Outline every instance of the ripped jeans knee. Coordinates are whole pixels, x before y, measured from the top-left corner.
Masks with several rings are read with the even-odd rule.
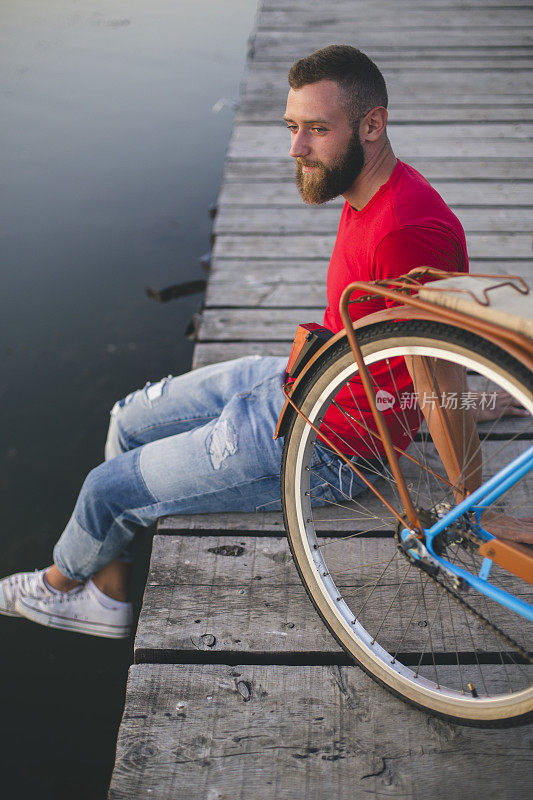
[[[231,420],[226,418],[221,418],[216,423],[206,440],[206,448],[212,465],[215,470],[220,470],[226,458],[236,454],[238,449],[238,443],[237,434]]]

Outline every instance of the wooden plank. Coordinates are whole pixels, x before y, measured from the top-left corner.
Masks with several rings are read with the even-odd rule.
[[[389,31],[376,31],[359,37],[354,30],[352,35],[360,49],[379,65],[401,65],[402,59],[419,69],[432,62],[434,68],[453,66],[454,70],[474,66],[493,69],[505,60],[507,67],[511,64],[516,68],[529,68],[531,64],[531,31],[527,29],[517,38],[514,30],[501,30],[488,38],[485,31],[477,32],[469,39],[469,31],[458,31],[445,39],[438,39],[438,32],[415,31],[407,38],[404,32],[399,31],[392,35],[393,42],[388,39]],[[288,68],[295,60],[331,43],[331,34],[320,31],[308,31],[270,32],[259,29],[253,38],[252,43],[254,60],[285,63]],[[350,33],[346,30],[342,33],[344,38]]]
[[[215,583],[218,588],[229,590],[238,590],[254,581],[264,587],[268,585],[272,589],[301,588],[301,581],[294,565],[284,533],[265,537],[235,531],[230,534],[226,531],[224,535],[215,535],[211,532],[206,532],[202,535],[156,535],[154,540],[148,585],[155,590],[162,587],[175,587],[211,588]],[[358,564],[376,561],[375,567],[367,573],[375,581],[383,570],[377,568],[379,559],[392,555],[395,542],[391,539],[365,539],[347,540],[325,544],[328,554],[328,563],[340,586],[351,587],[354,583],[354,577],[362,574]],[[383,582],[396,586],[397,576],[393,575]]]
[[[531,67],[510,72],[497,70],[491,71],[467,70],[460,72],[450,69],[438,75],[434,72],[414,67],[410,69],[394,68],[386,64],[382,71],[388,87],[390,100],[416,104],[419,99],[424,102],[430,100],[436,105],[449,104],[449,97],[458,96],[464,104],[470,98],[490,104],[505,103],[511,105],[514,101],[531,103],[530,93],[533,76]],[[259,105],[261,92],[266,93],[267,99],[273,94],[281,94],[288,91],[287,69],[279,63],[257,62],[253,61],[246,73],[241,86],[241,97],[256,97]],[[436,92],[441,91],[444,84],[448,92],[440,96],[435,96]]]
[[[364,49],[367,55],[377,63],[382,71],[391,70],[401,70],[405,72],[425,70],[436,73],[469,71],[481,73],[492,72],[511,72],[531,69],[531,56],[529,47],[495,47],[492,51],[484,46],[472,47],[427,47],[419,46],[415,48],[407,45],[402,48],[371,47]],[[272,43],[265,47],[263,41],[259,47],[256,46],[257,37],[251,38],[250,52],[254,65],[278,68],[288,71],[294,61],[307,55],[315,49],[331,43],[331,39],[304,43],[300,40],[292,46],[288,45],[278,46]]]
[[[258,17],[258,27],[263,30],[299,31],[319,27],[323,31],[351,26],[357,30],[358,35],[374,31],[376,27],[383,31],[410,31],[424,29],[433,33],[438,32],[456,31],[466,26],[474,26],[480,30],[487,30],[489,37],[493,28],[527,28],[533,26],[533,15],[531,7],[509,7],[504,11],[500,8],[488,8],[481,6],[464,6],[460,11],[456,8],[421,8],[414,3],[403,7],[401,14],[386,15],[383,4],[367,5],[362,14],[362,7],[355,4],[334,4],[322,7],[295,8],[287,4],[286,8],[271,9],[263,7]],[[387,4],[391,12],[394,8],[393,4]]]
[[[195,345],[193,361],[193,369],[219,362],[253,354],[271,356],[282,356],[288,359],[291,342],[273,341],[265,338],[262,342],[248,341],[226,342],[200,342]],[[306,315],[302,314],[302,321],[308,321]]]
[[[385,17],[392,12],[425,9],[435,12],[453,10],[454,14],[460,16],[465,9],[472,8],[490,9],[495,8],[505,14],[509,8],[523,9],[526,14],[532,7],[531,0],[380,0],[379,8],[383,10]],[[262,10],[300,10],[312,9],[316,6],[323,11],[323,0],[262,0],[261,5]],[[328,8],[338,11],[346,11],[357,10],[366,13],[370,10],[367,0],[329,0]]]
[[[531,67],[530,46],[532,41],[531,28],[526,26],[518,31],[512,28],[487,29],[466,27],[446,30],[446,37],[438,39],[440,33],[430,29],[411,29],[408,38],[401,29],[391,30],[378,27],[374,29],[359,29],[354,24],[352,35],[359,47],[384,69],[391,68],[442,70],[476,69],[480,70],[509,69],[527,69]],[[253,39],[253,54],[255,63],[265,62],[270,65],[278,62],[287,70],[294,60],[330,43],[332,39],[342,40],[347,34],[347,26],[339,27],[333,25],[316,31],[304,30],[275,31],[260,27]]]
[[[278,281],[272,276],[267,276],[262,280],[257,271],[252,274],[244,274],[232,279],[229,275],[218,280],[212,277],[208,284],[205,302],[205,308],[228,307],[251,307],[255,308],[268,307],[284,307],[291,306],[303,309],[310,307],[324,307],[326,303],[326,292],[324,274],[319,282],[309,281],[309,276],[305,283],[300,284],[286,281],[281,277]],[[321,273],[326,273],[323,265]],[[255,262],[257,266],[263,262]]]
[[[479,47],[488,54],[491,47],[504,51],[508,49],[526,51],[533,39],[530,23],[518,28],[501,26],[489,29],[481,27],[469,28],[457,26],[444,29],[445,37],[440,36],[440,31],[435,27],[410,27],[408,37],[402,27],[365,26],[362,18],[360,23],[339,23],[336,19],[329,24],[325,21],[315,31],[306,26],[277,30],[261,25],[257,30],[254,40],[255,53],[263,57],[303,49],[307,53],[331,43],[332,38],[349,35],[355,36],[359,49],[368,54],[373,50],[404,51],[407,56],[411,52],[432,50],[436,54],[464,47],[467,52]]]
[[[350,26],[355,27],[359,35],[374,31],[377,25],[382,31],[409,31],[424,29],[433,32],[456,31],[464,26],[474,26],[479,30],[488,30],[487,36],[491,37],[491,28],[525,28],[533,26],[533,15],[530,8],[508,8],[504,15],[499,8],[492,9],[481,6],[464,6],[460,11],[455,8],[420,8],[415,4],[404,6],[401,14],[393,14],[394,5],[368,5],[361,14],[361,6],[344,4],[338,6],[334,3],[325,7],[295,8],[291,6],[276,9],[262,8],[257,19],[258,27],[263,30],[297,31],[318,27],[322,30]]]
[[[198,336],[198,341],[215,340],[221,342],[225,340],[234,340],[260,341],[264,338],[265,330],[268,330],[268,339],[276,341],[292,342],[301,314],[300,310],[284,309],[270,309],[266,310],[258,309],[206,309],[203,314]],[[308,313],[309,321],[321,321],[323,314],[323,308],[309,309]]]
[[[316,613],[302,584],[275,586],[268,581],[259,579],[252,583],[243,578],[239,587],[181,585],[179,581],[171,586],[153,586],[147,583],[135,644],[135,663],[204,663],[209,662],[238,663],[240,653],[242,660],[264,663],[318,662],[345,663],[349,660]],[[398,555],[394,581],[374,592],[370,603],[372,589],[368,586],[361,595],[356,588],[337,585],[350,606],[358,610],[364,603],[363,624],[371,635],[380,629],[379,644],[393,653],[401,640],[402,653],[417,654],[425,651],[429,625],[435,654],[453,653],[455,649],[466,656],[475,649],[495,661],[502,645],[476,619],[465,614],[461,607],[443,607],[437,619],[426,611],[420,601],[411,621],[412,608],[405,604],[409,592],[415,606],[419,591],[419,577]],[[427,607],[438,608],[443,595],[436,585],[429,584],[425,592]],[[505,633],[524,642],[524,627],[516,615],[507,624]],[[407,570],[411,572],[411,584],[401,584],[405,592],[386,617],[385,612],[397,599],[398,588]],[[529,603],[533,598],[530,593],[522,598]],[[395,556],[388,552],[387,561]],[[459,688],[454,684],[448,688]]]
[[[481,122],[504,122],[508,119],[511,108],[510,104],[472,105],[466,101],[461,102],[459,98],[450,97],[450,105],[437,105],[419,102],[415,105],[401,105],[396,102],[389,107],[389,119],[391,123],[411,123],[415,120],[419,120],[421,125],[444,122],[465,123],[474,121]],[[281,99],[274,97],[270,100],[266,97],[260,105],[255,98],[247,98],[241,101],[235,117],[236,122],[241,123],[264,122],[276,122],[280,120],[285,108],[286,96]],[[516,102],[512,111],[515,122],[527,122],[533,120],[533,106]]]
[[[320,308],[326,306],[326,261],[300,261],[292,260],[289,267],[285,261],[260,260],[250,261],[216,259],[213,263],[205,299],[205,308],[230,307],[250,307],[254,308],[267,307]],[[490,262],[471,260],[471,271],[481,273],[519,275],[526,280],[533,280],[533,267],[529,261]]]
[[[295,796],[312,800],[352,800],[357,796],[395,796],[413,800],[468,794],[512,800],[526,800],[530,794],[531,751],[528,737],[531,729],[489,730],[459,727],[431,718],[386,693],[357,667],[314,666],[214,665],[137,665],[130,667],[124,716],[118,740],[116,764],[108,800],[199,798],[218,800],[253,797],[257,800],[294,800]]]
[[[192,364],[193,369],[231,359],[238,358],[251,354],[284,356],[288,357],[290,350],[290,344],[283,342],[268,341],[250,343],[248,342],[215,342],[205,343],[199,342],[195,345]]]
[[[192,534],[200,535],[205,534],[220,536],[225,535],[230,531],[235,535],[250,536],[266,535],[285,536],[285,530],[281,511],[271,512],[256,511],[258,512],[221,512],[214,514],[174,515],[160,518],[157,525],[157,532],[161,535]]]
[[[286,259],[310,259],[329,260],[334,244],[334,235],[318,235],[308,234],[280,236],[273,231],[271,235],[255,235],[243,236],[230,234],[217,237],[213,253],[215,257],[250,259],[274,259],[278,257]],[[511,259],[531,259],[531,237],[523,234],[472,233],[467,236],[468,251],[471,258],[488,259],[495,256],[498,260]]]
[[[492,24],[476,24],[469,32],[474,35],[467,37],[464,28],[459,20],[451,24],[444,22],[440,30],[435,26],[425,24],[413,25],[413,19],[405,18],[397,25],[390,26],[386,24],[377,26],[371,18],[362,17],[358,22],[354,19],[342,19],[335,11],[331,14],[309,13],[310,21],[308,25],[302,25],[297,16],[298,12],[268,12],[261,15],[259,21],[258,36],[269,44],[276,43],[279,35],[282,46],[290,34],[297,39],[307,38],[311,41],[342,41],[346,33],[350,29],[357,38],[357,42],[365,53],[370,48],[385,48],[388,39],[392,48],[403,47],[415,50],[420,47],[434,46],[437,50],[443,47],[457,47],[463,44],[469,47],[477,45],[485,49],[491,42],[496,47],[505,47],[514,42],[525,47],[531,44],[531,16],[522,26],[515,24],[506,24],[504,17],[498,21],[494,15]],[[274,13],[287,19],[286,25],[274,18]],[[447,38],[438,39],[439,32]],[[482,19],[482,15],[478,12],[477,16]],[[310,22],[313,15],[315,23]],[[406,44],[406,33],[409,38]]]
[[[243,580],[239,588],[231,588],[181,585],[152,587],[147,583],[135,643],[135,663],[162,663],[197,662],[211,661],[216,653],[218,661],[233,662],[238,653],[245,653],[259,663],[273,663],[293,653],[306,654],[308,659],[316,660],[320,654],[342,655],[341,649],[314,612],[302,584],[275,589],[269,584],[263,585],[261,579],[252,584]]]
[[[491,105],[501,103],[509,105],[526,102],[531,104],[531,89],[533,78],[532,67],[510,71],[491,70],[483,71],[467,69],[463,71],[445,70],[440,74],[424,69],[408,68],[410,64],[406,64],[401,68],[392,68],[387,64],[382,71],[388,87],[389,99],[394,103],[398,102],[416,105],[420,102],[431,102],[435,105],[449,105],[456,96],[461,103],[480,102]],[[256,98],[259,107],[275,93],[281,98],[288,92],[287,69],[278,63],[258,62],[251,62],[241,85],[241,97],[246,98]],[[446,92],[441,91],[446,85]]]
[[[490,37],[478,34],[470,41],[466,32],[459,33],[447,39],[438,41],[436,32],[428,37],[425,30],[407,39],[404,33],[398,32],[391,43],[387,39],[388,31],[378,32],[360,38],[354,30],[352,36],[362,51],[378,64],[398,66],[404,60],[419,69],[432,61],[435,69],[439,61],[441,66],[452,66],[456,69],[473,66],[493,69],[504,61],[508,67],[510,63],[521,69],[531,67],[531,35],[527,29],[521,37],[521,41],[514,44],[515,39],[514,30]],[[320,31],[282,32],[270,32],[259,29],[252,39],[253,55],[254,60],[285,63],[288,68],[295,60],[331,43],[331,35]],[[344,37],[350,34],[344,31]]]
[[[154,538],[151,563],[134,648],[136,662],[204,661],[204,652],[224,659],[243,651],[266,664],[282,654],[304,653],[315,660],[319,654],[337,654],[342,651],[311,606],[295,567],[285,538],[243,537],[234,536],[159,536]],[[430,582],[424,589],[426,604],[417,601],[420,590],[420,576],[397,551],[393,536],[388,539],[366,538],[323,540],[329,572],[350,608],[369,632],[379,631],[379,643],[390,651],[400,640],[403,653],[421,653],[427,646],[427,626],[431,628],[432,645],[434,653],[471,652],[473,647],[490,652],[500,650],[500,645],[478,621],[466,615],[458,604],[440,606],[441,590]],[[505,620],[507,634],[524,641],[523,624],[515,614]],[[402,605],[409,594],[414,603],[408,615]],[[526,600],[533,596],[532,590],[518,592]],[[381,585],[376,590],[373,583],[379,579]]]
[[[489,192],[491,182],[512,181],[517,187],[521,181],[531,181],[533,177],[533,159],[529,158],[520,159],[512,157],[500,159],[490,158],[485,154],[477,158],[450,159],[430,157],[409,159],[410,164],[432,182],[455,182],[475,180],[483,181]],[[280,181],[294,182],[294,162],[285,154],[284,159],[226,159],[224,178],[220,197],[222,201],[231,182],[260,181],[266,183]]]
[[[497,48],[504,48],[515,42],[525,48],[532,44],[531,25],[517,26],[501,24],[488,26],[480,25],[467,31],[460,24],[452,25],[443,25],[441,30],[426,25],[389,27],[385,25],[373,28],[370,21],[362,20],[359,25],[354,21],[343,21],[332,15],[329,20],[324,18],[321,25],[313,30],[311,26],[303,27],[297,23],[288,22],[285,27],[267,22],[258,28],[257,39],[266,47],[276,46],[280,37],[279,46],[283,47],[289,36],[293,36],[299,43],[303,40],[310,42],[310,53],[315,43],[317,47],[323,47],[332,41],[341,41],[350,27],[356,37],[360,49],[365,53],[374,48],[385,48],[389,41],[392,48],[404,48],[407,52],[431,46],[438,52],[443,46],[447,49],[458,48],[464,45],[470,48],[477,46],[483,48],[492,43]],[[439,38],[439,33],[446,39]]]
[[[521,108],[531,107],[531,86],[533,75],[531,70],[520,70],[492,74],[488,71],[466,70],[469,80],[469,89],[463,74],[444,69],[438,76],[433,72],[422,70],[423,80],[418,70],[413,69],[411,82],[409,72],[402,73],[403,83],[396,80],[397,71],[388,70],[393,77],[387,80],[389,100],[389,113],[394,117],[395,110],[411,109],[419,113],[426,108],[436,109],[443,108],[454,114],[456,105],[474,109],[480,107],[502,109],[514,107],[518,114]],[[256,117],[260,121],[266,121],[273,112],[277,121],[280,117],[280,111],[284,111],[288,90],[287,73],[284,69],[273,72],[257,70],[241,93],[239,104],[241,111],[244,106],[251,115],[263,111],[263,117]],[[500,76],[500,85],[507,87],[501,91],[490,92],[490,78]],[[438,92],[449,82],[449,89],[444,95]],[[452,81],[453,76],[463,78],[462,84],[459,80]],[[266,66],[260,62],[259,66]]]
[[[491,207],[490,214],[501,216],[514,213],[510,207],[517,206],[530,209],[533,205],[533,182],[524,180],[519,182],[506,181],[468,180],[457,181],[430,181],[436,190],[450,207],[464,209],[469,206],[479,209],[485,206]],[[246,212],[241,211],[241,222],[245,223],[255,207],[274,207],[282,213],[287,222],[295,216],[292,210],[289,216],[281,207],[287,206],[302,211],[304,207],[293,178],[294,166],[292,160],[287,167],[285,180],[271,180],[267,182],[259,178],[252,180],[253,172],[246,181],[236,180],[225,182],[218,199],[218,214],[215,220],[215,232],[219,231],[221,214],[227,213],[227,207],[247,208]],[[339,198],[324,206],[308,210],[317,217],[325,212],[331,216],[339,214],[345,199]],[[527,229],[531,228],[531,212],[528,211],[521,216],[529,221]]]
[[[384,70],[387,68],[399,70],[403,68],[404,72],[426,70],[438,74],[452,72],[462,72],[466,70],[482,74],[496,69],[500,72],[512,73],[518,70],[531,69],[531,55],[527,53],[515,52],[510,48],[504,51],[500,49],[494,52],[492,56],[489,52],[474,50],[465,52],[465,47],[443,52],[429,48],[424,51],[406,52],[367,50],[367,54]],[[254,53],[252,41],[252,54],[256,63],[281,66],[286,72],[297,58],[307,55],[310,51],[303,49],[291,52],[288,50],[277,57],[273,54],[268,54]]]
[[[267,338],[269,333],[265,332],[265,337],[261,342],[251,341],[225,342],[198,342],[195,346],[193,362],[194,368],[211,364],[221,361],[253,354],[283,356],[288,358],[291,341],[274,341]],[[311,321],[307,313],[302,313],[300,321]]]
[[[532,152],[531,137],[533,133],[533,126],[529,123],[512,124],[486,123],[468,125],[446,124],[424,126],[422,133],[419,125],[390,125],[389,130],[389,137],[395,153],[399,158],[408,162],[414,158],[448,157],[452,159],[459,158],[475,158],[480,151],[494,158],[503,158],[507,156],[526,158],[530,157]],[[289,135],[284,125],[251,125],[243,124],[235,126],[228,150],[228,155],[232,158],[257,158],[259,154],[263,158],[282,158],[287,156],[289,145]]]
[[[216,235],[223,234],[259,235],[264,231],[279,234],[292,234],[312,232],[316,234],[336,232],[340,216],[341,209],[339,204],[320,207],[305,206],[300,202],[299,206],[287,208],[277,207],[273,204],[268,208],[245,204],[238,207],[219,206],[213,230]],[[533,219],[532,209],[516,208],[456,208],[453,209],[467,232],[530,233]],[[470,194],[466,182],[463,186],[463,197]]]
[[[206,308],[229,307],[240,308],[244,307],[253,308],[282,308],[291,307],[300,309],[303,322],[309,308],[326,307],[326,292],[325,281],[306,283],[301,285],[272,280],[253,278],[236,286],[234,281],[228,278],[220,281],[211,278],[208,286],[206,298]],[[523,277],[531,277],[531,269],[528,264],[527,275],[521,270]]]

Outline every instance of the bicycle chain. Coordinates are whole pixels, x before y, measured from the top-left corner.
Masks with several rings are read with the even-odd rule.
[[[448,586],[434,574],[420,567],[410,559],[406,551],[398,544],[397,548],[408,561],[411,565],[423,570],[427,576],[458,603],[469,612],[486,627],[502,639],[523,658],[530,664],[533,664],[533,658],[512,638],[499,629],[496,625],[489,620],[480,612],[472,606],[461,596],[450,587]]]

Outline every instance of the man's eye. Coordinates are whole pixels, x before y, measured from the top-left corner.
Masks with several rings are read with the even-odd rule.
[[[289,130],[294,133],[297,129],[297,126],[295,125],[291,125],[287,124],[286,126],[288,130]]]
[[[325,128],[315,127],[311,130],[313,130],[318,133],[326,133],[327,131],[327,129]]]

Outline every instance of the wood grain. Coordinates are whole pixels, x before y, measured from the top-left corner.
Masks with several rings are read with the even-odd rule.
[[[294,260],[289,261],[281,260],[237,260],[217,258],[213,263],[205,300],[205,308],[227,307],[248,308],[262,308],[289,307],[302,309],[302,321],[308,321],[305,318],[308,308],[323,308],[326,303],[326,280],[327,260],[306,261]],[[520,276],[527,280],[532,278],[532,265],[528,260],[518,261],[509,260],[504,262],[471,259],[471,271],[483,273],[501,273]]]
[[[411,158],[410,164],[432,182],[436,181],[465,183],[465,188],[462,194],[467,196],[471,180],[482,180],[491,191],[491,182],[503,180],[517,186],[522,182],[533,180],[533,158],[515,158],[511,151],[505,158],[489,158],[487,154],[478,154],[478,157],[455,159],[431,157],[423,158]],[[294,182],[294,164],[287,154],[283,159],[262,159],[260,153],[253,159],[227,158],[224,171],[224,181],[221,188],[221,198],[223,198],[225,189],[231,182],[252,181],[268,182],[277,181]],[[506,191],[508,196],[512,196],[512,187]]]
[[[317,259],[328,262],[333,247],[335,236],[334,231],[330,235],[322,234],[278,234],[270,228],[261,235],[226,235],[217,237],[213,253],[215,257],[250,259],[272,259],[279,257],[286,259]],[[493,257],[499,260],[508,259],[522,259],[531,260],[531,234],[472,233],[467,236],[468,251],[471,258],[486,259]]]
[[[199,665],[135,665],[130,668],[125,709],[118,742],[116,763],[108,800],[174,800],[179,797],[212,800],[261,800],[305,798],[309,800],[351,800],[355,797],[400,797],[406,800],[452,797],[469,792],[477,796],[524,800],[530,796],[531,752],[531,729],[492,731],[460,727],[430,718],[386,694],[356,667],[344,666],[223,665],[203,664]]]
[[[219,213],[215,225],[215,231],[220,232],[220,216],[225,210],[226,205],[249,209],[274,207],[284,215],[285,226],[289,226],[292,219],[296,221],[306,212],[317,217],[322,216],[322,212],[327,212],[331,216],[335,213],[331,209],[342,209],[343,198],[334,200],[322,207],[314,208],[304,206],[295,184],[293,176],[294,164],[287,162],[286,168],[281,165],[278,171],[285,176],[284,180],[276,179],[273,173],[267,182],[265,174],[255,177],[254,171],[243,169],[246,180],[228,180],[223,186],[218,202]],[[460,208],[462,213],[469,207],[480,211],[489,221],[513,213],[514,206],[529,210],[523,212],[523,218],[529,221],[529,230],[532,222],[532,215],[530,210],[533,205],[533,182],[525,180],[517,181],[479,180],[472,179],[467,181],[463,180],[431,181],[435,189],[452,208]],[[295,210],[289,216],[285,210],[285,206]],[[265,167],[263,172],[268,173],[269,169]],[[475,212],[471,210],[470,214],[474,217]],[[480,164],[480,174],[484,167]],[[269,224],[268,216],[264,223]],[[243,213],[243,218],[248,215]]]
[[[134,649],[136,662],[197,661],[226,658],[235,661],[241,651],[258,662],[270,663],[303,655],[314,661],[325,654],[336,656],[341,650],[312,607],[294,566],[286,539],[234,536],[155,536],[150,569]],[[403,653],[422,653],[428,646],[428,627],[434,653],[469,652],[475,647],[482,651],[497,651],[501,646],[477,620],[466,615],[459,605],[442,603],[442,592],[430,583],[425,589],[425,603],[419,601],[420,573],[409,567],[405,558],[398,555],[394,537],[385,538],[322,539],[328,570],[352,612],[371,633],[379,631],[379,643],[393,652],[399,641]],[[523,624],[517,616],[508,614],[506,633],[523,640]],[[531,600],[533,590],[520,596]],[[412,608],[406,608],[406,597],[410,598]],[[379,579],[379,590],[374,590],[374,582]],[[390,561],[387,571],[383,575],[384,565]]]
[[[288,211],[283,207],[255,207],[251,203],[248,207],[244,204],[239,207],[220,207],[215,221],[214,230],[216,234],[260,234],[264,231],[272,230],[278,234],[299,233],[336,233],[340,216],[341,208],[338,204],[324,207],[304,207],[300,204]],[[454,208],[455,212],[466,232],[515,234],[520,233],[530,234],[533,220],[533,206],[529,208],[486,208]],[[533,186],[530,196],[533,200]],[[466,202],[472,198],[463,198]]]

